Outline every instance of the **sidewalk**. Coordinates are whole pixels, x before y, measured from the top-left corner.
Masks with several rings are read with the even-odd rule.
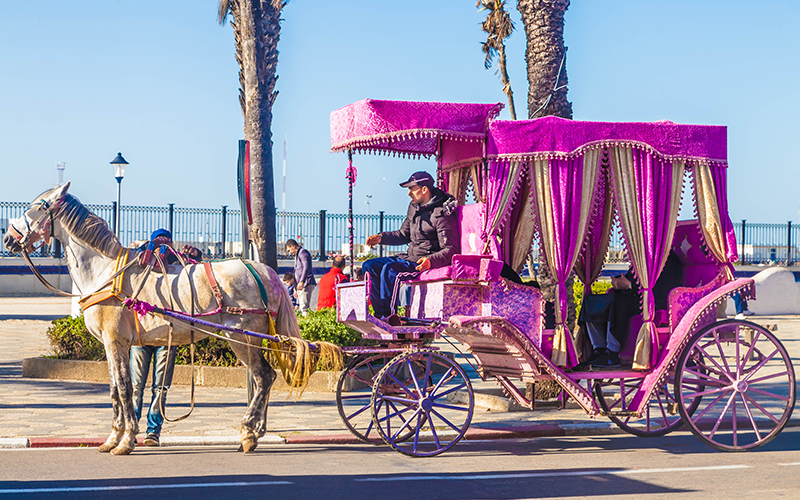
[[[110,434],[111,406],[107,384],[22,378],[22,359],[48,354],[51,348],[45,334],[50,320],[67,315],[70,309],[70,299],[44,297],[0,298],[0,431],[0,447],[97,446]],[[261,443],[306,443],[321,444],[357,442],[341,422],[333,393],[305,393],[299,401],[287,400],[285,392],[272,394],[268,416],[268,433]],[[622,433],[615,425],[605,418],[589,419],[583,410],[546,408],[533,411],[489,411],[476,406],[467,439],[486,439]],[[189,418],[177,423],[165,422],[162,432],[162,445],[215,445],[238,446],[240,423],[246,408],[246,389],[197,387],[195,391],[195,409]],[[796,367],[800,365],[800,316],[752,317],[757,323],[777,325],[777,333],[791,354]],[[189,410],[190,387],[173,385],[169,393],[167,416],[174,419]],[[497,383],[474,380],[475,390],[482,393],[497,388]],[[795,415],[789,425],[800,425],[800,415]],[[146,388],[145,402],[149,402],[150,396]],[[141,419],[140,428],[144,431],[145,421]]]

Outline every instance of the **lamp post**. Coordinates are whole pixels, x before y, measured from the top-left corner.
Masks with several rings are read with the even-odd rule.
[[[121,208],[120,204],[121,190],[121,184],[126,166],[129,164],[119,152],[116,157],[110,162],[114,169],[114,174],[118,185],[117,188],[117,198],[116,209],[114,215],[114,231],[117,237],[120,238],[120,218]]]
[[[372,195],[368,194],[367,196],[366,194],[366,199],[365,203],[367,206],[367,214],[369,217],[370,213],[370,207]]]

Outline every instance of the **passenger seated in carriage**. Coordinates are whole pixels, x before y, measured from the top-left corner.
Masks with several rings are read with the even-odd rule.
[[[435,187],[433,177],[425,171],[413,173],[408,180],[399,185],[408,189],[408,194],[411,199],[407,212],[407,216],[399,230],[379,233],[368,237],[366,243],[370,247],[378,244],[389,245],[409,245],[407,253],[367,260],[363,265],[364,272],[369,274],[371,280],[369,296],[376,317],[385,319],[393,315],[391,303],[394,286],[399,273],[422,271],[444,267],[450,265],[453,256],[459,253],[460,242],[457,233],[457,220],[455,213],[457,203],[454,197]]]
[[[608,294],[586,296],[580,313],[579,322],[588,335],[592,345],[593,351],[590,357],[575,368],[586,369],[590,367],[618,367],[621,363],[619,353],[628,340],[631,318],[642,312],[638,284],[631,268],[627,273],[612,278],[612,288]],[[663,269],[653,289],[655,310],[668,310],[668,292],[683,285],[683,266],[675,250],[671,251]]]

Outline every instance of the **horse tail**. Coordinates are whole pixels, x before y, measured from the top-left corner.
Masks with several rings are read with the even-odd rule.
[[[297,321],[297,317],[289,295],[288,290],[282,283],[280,283],[278,295],[279,299],[278,309],[275,321],[276,331],[280,334],[289,336],[295,338],[302,338],[299,326]]]

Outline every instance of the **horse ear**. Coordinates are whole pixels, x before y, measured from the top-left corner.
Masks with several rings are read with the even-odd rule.
[[[62,199],[63,196],[66,195],[70,186],[71,182],[67,181],[65,184],[57,188],[51,193],[52,201],[56,201]]]

